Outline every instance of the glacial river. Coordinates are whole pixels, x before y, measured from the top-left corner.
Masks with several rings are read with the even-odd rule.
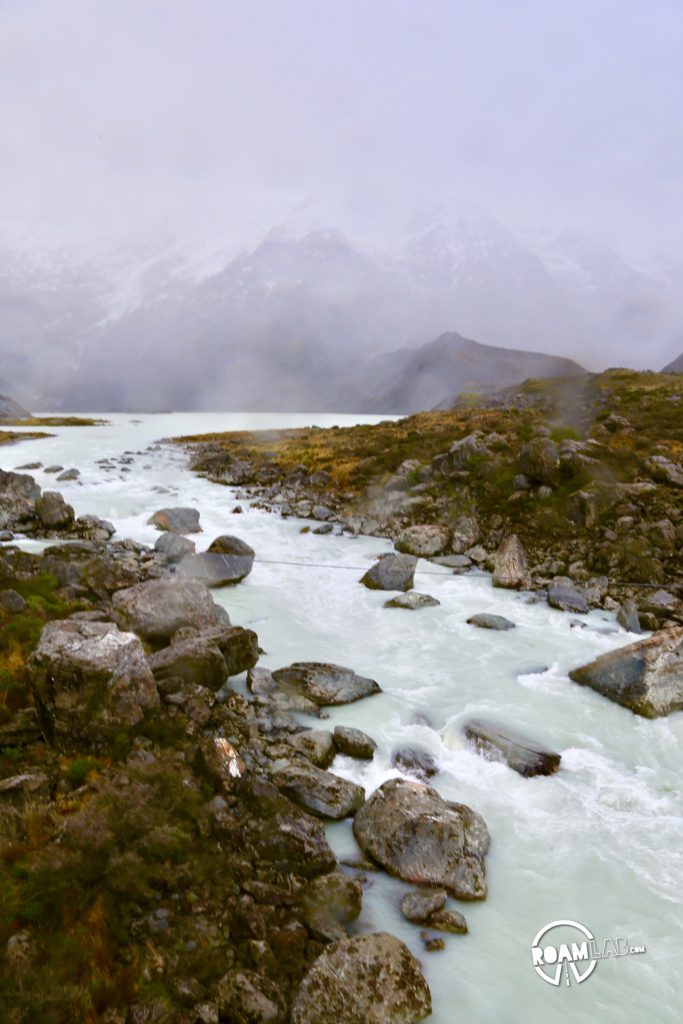
[[[375,554],[391,549],[382,539],[300,534],[303,522],[253,510],[234,516],[235,491],[194,477],[181,450],[153,445],[159,438],[207,431],[375,421],[370,417],[261,414],[111,415],[109,426],[56,429],[54,437],[2,449],[1,464],[7,470],[32,461],[80,468],[80,480],[56,485],[53,476],[35,471],[40,486],[60,489],[77,511],[111,519],[120,535],[153,544],[157,534],[146,522],[152,511],[170,504],[198,507],[204,532],[195,537],[200,551],[219,533],[235,533],[252,545],[258,556],[252,574],[237,587],[213,591],[236,623],[254,627],[266,652],[261,663],[274,669],[296,660],[330,660],[379,680],[384,694],[331,711],[327,726],[343,723],[368,731],[380,746],[371,764],[337,757],[333,770],[364,785],[368,793],[398,772],[390,767],[390,751],[401,742],[420,745],[434,754],[441,769],[433,784],[447,798],[465,802],[483,814],[493,837],[488,859],[489,896],[486,902],[456,905],[468,917],[469,935],[446,937],[445,951],[425,953],[417,928],[402,919],[398,906],[407,886],[380,873],[369,874],[358,930],[388,930],[404,939],[421,961],[434,998],[433,1024],[611,1024],[678,1024],[683,1016],[681,993],[683,845],[683,714],[650,722],[569,681],[568,670],[634,639],[615,624],[613,616],[597,611],[580,617],[555,611],[525,595],[494,590],[485,575],[458,576],[422,561],[414,585],[438,598],[440,606],[415,612],[383,609],[387,594],[367,590],[357,582]],[[603,959],[583,983],[545,984],[532,967],[531,944],[538,930],[556,920],[575,920],[599,940],[618,937],[647,948],[645,954]],[[519,728],[563,754],[561,770],[555,776],[525,780],[502,764],[486,761],[468,749],[462,738],[463,721],[483,715]],[[467,616],[485,610],[512,618],[519,628],[502,634],[466,626]],[[358,854],[349,821],[328,828],[330,840],[341,857]],[[95,461],[129,451],[135,455],[131,464],[107,472]]]

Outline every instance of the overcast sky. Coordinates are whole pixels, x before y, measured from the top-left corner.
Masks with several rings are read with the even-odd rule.
[[[664,250],[683,257],[683,0],[301,0],[0,0],[0,231],[72,244],[95,237],[118,239],[164,228],[182,235],[237,235],[249,226],[266,227],[298,204],[309,200],[328,222],[377,240],[424,205],[453,196],[467,198],[506,222],[577,228],[605,240],[638,261]]]

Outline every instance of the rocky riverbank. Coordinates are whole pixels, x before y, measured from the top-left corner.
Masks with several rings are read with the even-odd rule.
[[[372,426],[216,435],[176,439],[189,447],[193,468],[213,481],[242,488],[243,496],[280,515],[310,518],[314,532],[338,530],[393,538],[398,552],[430,559],[457,572],[480,568],[496,573],[496,556],[512,537],[519,538],[519,578],[507,584],[537,590],[554,607],[581,612],[595,606],[618,611],[630,630],[655,629],[683,622],[683,379],[680,375],[611,371],[575,381],[534,381],[487,398],[464,399],[451,411],[426,413]]]

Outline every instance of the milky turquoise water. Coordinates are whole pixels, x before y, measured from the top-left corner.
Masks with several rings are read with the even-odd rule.
[[[381,874],[369,874],[359,930],[387,929],[403,938],[420,958],[433,993],[433,1024],[556,1024],[621,1024],[625,1021],[672,1024],[683,1018],[676,988],[683,949],[680,888],[683,875],[683,805],[681,799],[683,714],[648,722],[569,681],[569,669],[633,639],[604,612],[575,617],[529,601],[526,595],[493,590],[487,576],[455,576],[421,561],[415,587],[437,597],[442,605],[414,612],[383,609],[386,595],[366,590],[357,581],[375,554],[390,549],[389,542],[371,538],[300,535],[301,522],[254,510],[233,517],[234,490],[199,479],[187,470],[185,453],[176,449],[147,450],[158,438],[204,431],[373,421],[372,417],[251,414],[171,414],[154,416],[116,415],[108,427],[55,429],[56,437],[1,450],[0,463],[5,470],[33,460],[79,467],[80,482],[57,484],[40,470],[34,474],[42,487],[59,488],[78,513],[90,512],[112,520],[120,534],[153,544],[156,534],[145,522],[154,509],[178,503],[199,508],[204,532],[196,538],[199,551],[220,533],[233,532],[249,542],[261,560],[242,585],[214,592],[234,621],[256,628],[269,668],[314,658],[335,661],[378,679],[384,691],[380,696],[332,711],[327,726],[343,723],[367,730],[380,744],[371,764],[338,757],[333,769],[371,789],[398,773],[390,767],[390,752],[399,743],[419,744],[433,753],[441,769],[434,783],[444,796],[466,802],[483,814],[492,833],[487,901],[460,905],[470,923],[468,936],[448,936],[444,952],[426,954],[417,929],[402,919],[398,907],[406,886]],[[531,942],[541,927],[560,918],[579,921],[601,939],[618,935],[647,948],[646,954],[602,961],[585,983],[555,987],[543,982],[532,969]],[[462,722],[475,716],[490,716],[523,730],[562,753],[562,768],[556,776],[525,780],[501,764],[483,761],[462,743]],[[506,615],[519,627],[503,634],[466,626],[467,616],[484,610]],[[329,838],[341,856],[357,854],[349,822],[329,827]],[[137,451],[128,472],[105,473],[95,460]],[[339,569],[269,563],[291,561],[345,566]]]

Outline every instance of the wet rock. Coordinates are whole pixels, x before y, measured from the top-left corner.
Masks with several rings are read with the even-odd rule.
[[[150,642],[167,643],[176,631],[185,626],[193,626],[199,629],[228,624],[229,619],[224,609],[214,603],[209,590],[199,581],[174,577],[166,577],[146,581],[116,592],[112,599],[113,612],[121,627],[130,629]]]
[[[373,758],[377,745],[372,738],[360,730],[343,726],[335,726],[333,734],[334,745],[340,753],[356,758],[369,760]]]
[[[637,606],[634,600],[629,599],[620,607],[616,617],[618,622],[626,631],[638,634],[642,632]]]
[[[214,994],[214,1000],[219,1012],[219,1019],[234,1024],[284,1024],[286,1017],[286,1005],[277,987],[265,976],[250,970],[242,969],[230,971],[223,976],[216,987]]]
[[[488,833],[481,817],[465,806],[448,803],[432,788],[403,779],[393,779],[385,783],[374,792],[356,814],[353,827],[354,834],[363,852],[383,866],[389,873],[414,884],[440,887],[456,898],[470,900],[485,898],[487,889],[484,855],[488,846]]]
[[[546,437],[535,437],[523,447],[519,461],[519,468],[521,473],[534,482],[551,486],[555,485],[559,481],[560,460],[558,447],[553,441]]]
[[[445,949],[445,940],[438,937],[430,937],[428,933],[425,931],[420,934],[427,952],[437,952]]]
[[[326,535],[332,533],[334,528],[332,523],[325,522],[316,528],[312,530],[312,533],[316,535]]]
[[[350,669],[329,663],[301,662],[272,672],[272,677],[276,684],[287,692],[293,690],[319,705],[340,705],[350,703],[367,696],[381,692],[379,684],[374,680],[360,676]]]
[[[0,607],[5,611],[13,613],[19,613],[24,611],[27,607],[27,603],[23,597],[14,589],[9,588],[0,590]]]
[[[493,586],[508,589],[521,589],[529,586],[529,575],[526,554],[522,545],[517,536],[513,534],[505,538],[495,554],[495,565],[492,580]]]
[[[543,747],[534,740],[506,726],[500,726],[496,723],[481,719],[467,722],[464,728],[465,737],[473,743],[477,751],[490,760],[502,761],[522,776],[551,775],[559,769],[561,760],[560,755]]]
[[[324,730],[307,730],[298,734],[289,740],[290,745],[300,752],[313,764],[318,767],[327,768],[333,761],[335,754],[335,744],[331,732]]]
[[[450,538],[450,531],[447,527],[438,525],[416,525],[405,528],[399,535],[395,542],[395,547],[399,552],[425,558],[440,554],[447,548]]]
[[[164,532],[159,536],[154,545],[155,551],[159,552],[164,555],[171,564],[179,562],[186,556],[195,553],[195,543],[180,534],[171,532]]]
[[[571,679],[579,684],[588,686],[617,703],[644,717],[651,718],[667,715],[675,711],[683,710],[683,627],[670,627],[652,636],[599,657],[592,662],[569,673]]]
[[[501,631],[505,631],[516,628],[516,624],[503,616],[487,613],[478,613],[467,619],[467,623],[485,629]]]
[[[350,816],[362,806],[366,794],[363,788],[329,772],[311,765],[291,765],[273,773],[272,780],[279,789],[293,801],[315,816],[337,820]]]
[[[61,493],[54,491],[45,491],[41,498],[36,499],[35,506],[36,515],[41,526],[49,530],[67,529],[73,525],[75,519],[74,508],[65,502]]]
[[[200,532],[201,528],[199,524],[200,514],[196,509],[181,507],[158,509],[148,520],[148,525],[154,525],[160,530],[183,534]]]
[[[80,476],[80,471],[75,468],[71,468],[64,471],[57,476],[57,480],[61,482],[65,482],[77,480]]]
[[[223,685],[228,677],[228,667],[220,650],[210,638],[201,635],[176,642],[152,655],[149,659],[150,667],[158,684],[165,680],[176,678],[187,684],[198,684],[216,692]]]
[[[302,906],[304,922],[314,938],[326,943],[345,939],[348,935],[344,926],[359,918],[362,906],[362,891],[360,883],[338,872],[333,872],[318,877],[307,885],[302,896]]]
[[[401,746],[393,751],[391,757],[392,765],[409,774],[413,775],[417,778],[424,781],[438,773],[438,769],[435,759],[428,751],[412,746]]]
[[[249,670],[247,674],[247,685],[251,692],[270,701],[282,711],[296,711],[318,717],[320,716],[320,706],[294,688],[279,686],[275,681],[272,674],[268,669],[257,667]]]
[[[444,889],[424,889],[408,893],[403,898],[401,904],[401,911],[404,917],[412,923],[425,924],[432,914],[443,909],[447,901],[448,895]]]
[[[322,952],[304,977],[292,1006],[292,1024],[416,1024],[431,1013],[431,995],[417,962],[406,946],[398,939],[386,933],[372,933],[341,940]]]
[[[457,573],[463,572],[471,568],[472,563],[469,557],[463,554],[452,554],[454,555],[440,556],[432,560],[437,564],[452,569]]]
[[[225,535],[215,539],[206,552],[188,556],[181,561],[178,571],[183,575],[202,580],[209,586],[224,586],[238,583],[252,571],[255,553],[252,548],[239,538]]]
[[[62,472],[64,468],[62,465],[57,464],[53,464],[45,468],[44,472],[47,474],[54,474]]]
[[[559,610],[573,612],[578,614],[587,613],[589,609],[585,598],[583,594],[571,585],[570,581],[556,580],[548,586],[547,598],[548,604],[552,607]]]
[[[158,707],[159,699],[154,679],[139,638],[131,632],[122,632],[112,623],[57,620],[45,624],[38,647],[28,661],[30,683],[38,711],[41,727],[48,741],[65,753],[99,748],[109,743],[122,731],[132,730],[142,722],[146,714]]]
[[[417,560],[414,556],[405,554],[388,554],[383,556],[363,575],[360,582],[370,589],[407,591],[413,588],[414,576]]]
[[[408,610],[418,610],[422,608],[439,606],[441,603],[430,595],[411,590],[407,592],[390,599],[385,603],[384,607],[389,608],[402,608]]]
[[[450,910],[439,910],[430,915],[427,921],[425,922],[428,927],[453,934],[467,934],[468,930],[467,922],[465,916],[458,911]]]

